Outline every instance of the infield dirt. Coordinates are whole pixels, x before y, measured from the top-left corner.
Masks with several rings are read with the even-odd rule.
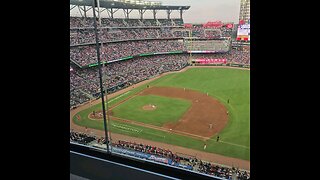
[[[188,100],[192,102],[191,107],[183,115],[179,121],[175,123],[166,123],[163,127],[170,129],[174,131],[178,131],[205,137],[211,137],[223,129],[227,123],[228,119],[227,111],[225,107],[218,101],[210,96],[199,92],[187,89],[180,88],[166,87],[152,87],[145,89],[142,93],[138,94],[141,96],[146,95],[155,95],[167,97],[172,98],[178,98]],[[210,128],[210,124],[212,124],[212,128]],[[170,108],[175,108],[173,107],[167,107]]]

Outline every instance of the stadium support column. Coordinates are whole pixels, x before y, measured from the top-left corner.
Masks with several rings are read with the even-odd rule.
[[[84,17],[87,18],[86,11],[86,6],[84,6]]]
[[[140,9],[138,10],[140,15],[140,20],[143,20],[143,14],[144,14],[146,10]]]
[[[111,10],[107,9],[106,8],[108,16],[112,19],[113,19],[114,15],[114,13],[118,10],[114,11],[113,8],[111,8],[109,9]]]
[[[69,5],[71,6],[70,11],[76,7],[78,6],[74,5]]]
[[[85,6],[84,5],[82,10],[84,11],[84,17],[87,18],[87,12],[92,9],[90,8],[92,7],[88,7],[88,8]]]
[[[129,15],[133,9],[129,10],[130,9],[123,9],[124,13],[126,19],[129,19]]]
[[[100,10],[100,0],[97,0],[98,16],[100,26],[101,28],[101,23]]]
[[[112,7],[110,12],[112,20],[114,18],[113,14],[114,16],[114,12]]]
[[[172,11],[173,10],[168,9],[167,12],[167,19],[170,19],[170,15]]]
[[[81,10],[83,9],[78,5],[77,7],[78,7],[79,12],[82,18],[83,17],[84,17],[82,14]]]
[[[156,16],[157,12],[154,8],[153,11],[154,20],[156,20]]]
[[[98,69],[99,73],[100,89],[101,96],[102,102],[103,117],[104,123],[105,138],[106,140],[107,153],[111,153],[109,151],[109,140],[107,131],[106,116],[106,110],[105,106],[103,90],[102,75],[102,65],[100,59],[100,51],[99,40],[97,28],[96,15],[95,10],[93,10],[94,22],[95,37],[96,41],[96,49],[97,53]],[[95,9],[96,5],[96,0],[93,0],[93,9]]]
[[[182,19],[183,10],[181,8],[180,11],[180,19]]]

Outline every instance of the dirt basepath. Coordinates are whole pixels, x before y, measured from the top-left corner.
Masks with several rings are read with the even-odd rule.
[[[180,131],[175,129],[170,130],[170,128],[165,127],[161,127],[153,125],[143,123],[136,121],[124,119],[116,117],[111,117],[112,121],[114,120],[117,121],[124,122],[130,124],[136,125],[148,128],[157,130],[162,131],[169,133],[173,133],[185,136],[188,136],[192,138],[198,139],[204,141],[209,139],[208,137],[204,137],[196,134],[192,134],[187,132]]]
[[[250,170],[250,161],[235,158],[224,156],[217,154],[205,152],[173,145],[147,140],[119,134],[114,133],[110,133],[113,142],[120,140],[124,140],[134,142],[146,144],[158,147],[169,149],[175,153],[180,153],[195,156],[200,159],[211,162],[225,165],[238,167],[242,169]],[[70,129],[79,132],[94,133],[95,135],[104,137],[104,131],[88,128],[87,130],[83,127],[77,125],[72,121],[72,117],[77,113],[94,105],[101,103],[100,99],[92,101],[91,103],[86,103],[80,106],[75,109],[70,110]],[[112,98],[119,95],[129,91],[135,87],[138,87],[168,74],[175,73],[174,71],[169,73],[165,73],[157,77],[141,82],[130,87],[124,89],[112,94],[108,95],[108,99]],[[250,70],[245,68],[223,67],[219,67],[213,66],[211,68],[228,68],[239,69]],[[189,66],[180,71],[181,72],[185,71],[191,68],[209,68],[207,67],[191,67]]]

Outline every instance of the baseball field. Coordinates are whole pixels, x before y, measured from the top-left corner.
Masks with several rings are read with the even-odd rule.
[[[188,148],[245,160],[250,160],[250,71],[246,70],[230,68],[207,68],[190,68],[183,72],[172,73],[161,77],[144,85],[130,88],[129,90],[108,100],[110,121],[108,127],[111,132],[149,140]],[[103,130],[103,126],[101,104],[96,104],[76,113],[71,119],[77,125],[100,130]],[[218,135],[221,140],[216,141]]]

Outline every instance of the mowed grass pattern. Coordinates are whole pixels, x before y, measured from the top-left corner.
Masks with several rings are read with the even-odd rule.
[[[156,125],[157,126],[161,126],[166,123],[171,122],[169,123],[177,122],[188,109],[191,105],[191,101],[181,99],[164,97],[152,95],[146,95],[144,96],[136,96],[121,104],[112,110],[113,116],[125,119],[137,121],[148,124]],[[144,111],[142,107],[150,104],[156,106],[156,109],[151,111],[145,110]]]
[[[205,93],[209,93],[209,95],[217,99],[225,105],[229,112],[230,121],[219,135],[223,141],[245,146],[250,147],[250,71],[246,70],[234,69],[212,68],[194,68],[179,74],[171,74],[167,80],[158,82],[156,86],[167,86],[185,88],[196,90]],[[229,98],[229,104],[226,102]]]
[[[227,156],[246,160],[250,160],[250,71],[247,70],[214,68],[194,68],[181,73],[170,74],[160,78],[150,83],[151,86],[167,86],[193,89],[205,93],[209,92],[209,95],[217,99],[227,107],[230,119],[227,125],[220,134],[221,142],[216,142],[216,137],[213,137],[206,142],[183,136],[134,125],[130,125],[114,121],[111,122],[110,130],[113,132],[155,141],[171,144],[202,151],[215,153]],[[101,104],[99,104],[75,114],[82,117],[81,121],[76,120],[76,115],[73,119],[76,124],[93,128],[103,130],[103,121],[93,121],[87,118],[88,114],[94,110],[101,109]],[[111,99],[115,99],[110,105],[120,101],[122,99],[144,89],[146,86],[142,86],[134,89],[131,92],[120,98],[116,99],[117,97]],[[131,130],[121,128],[121,126],[134,128]],[[207,146],[206,150],[202,149],[205,142]],[[141,130],[139,133],[133,129],[135,128]],[[230,104],[226,103],[228,99],[230,99]]]

